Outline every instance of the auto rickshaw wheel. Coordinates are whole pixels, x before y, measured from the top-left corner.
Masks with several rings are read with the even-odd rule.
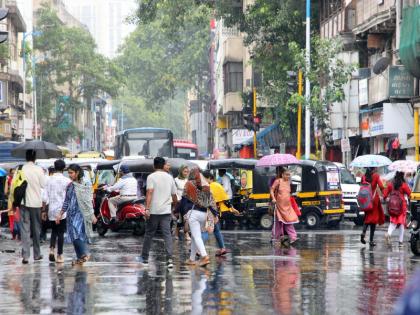
[[[260,221],[260,225],[263,229],[267,230],[270,230],[272,228],[273,222],[273,218],[272,216],[268,214],[265,214],[261,216]]]
[[[319,226],[320,222],[320,218],[318,214],[314,211],[309,211],[305,216],[306,227],[309,229],[315,229]]]
[[[420,240],[418,236],[413,234],[410,239],[410,247],[412,252],[417,256],[419,256],[420,254]]]
[[[99,235],[100,236],[104,236],[106,234],[108,230],[105,226],[102,218],[99,218],[96,224],[96,230]]]

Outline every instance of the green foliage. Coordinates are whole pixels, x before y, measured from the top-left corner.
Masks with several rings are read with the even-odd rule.
[[[210,41],[210,35],[209,24],[211,15],[209,7],[205,5],[198,5],[192,0],[167,1],[163,0],[145,0],[140,3],[136,16],[131,19],[137,23],[137,28],[129,37],[121,48],[121,55],[118,60],[127,78],[127,84],[131,93],[139,97],[144,101],[147,108],[157,110],[162,110],[164,106],[180,92],[184,93],[191,88],[195,89],[198,94],[199,99],[208,99],[208,84],[209,73],[208,52]]]
[[[39,109],[38,117],[43,124],[49,126],[44,139],[58,143],[64,144],[69,137],[75,135],[75,129],[73,125],[66,129],[58,128],[58,122],[55,116],[55,107],[59,96],[69,96],[70,110],[86,106],[91,98],[101,93],[106,93],[112,96],[116,96],[122,81],[122,72],[114,63],[103,56],[95,52],[96,45],[90,34],[84,29],[65,26],[59,20],[56,12],[47,5],[43,5],[37,13],[38,17],[36,28],[40,32],[39,36],[34,37],[34,49],[41,58],[36,64],[37,94]]]
[[[317,36],[312,36],[311,65],[310,70],[306,69],[305,60],[305,50],[301,49],[297,43],[293,42],[289,43],[289,48],[294,57],[295,69],[303,69],[304,76],[308,77],[311,83],[311,97],[308,104],[305,99],[297,94],[292,95],[288,104],[296,104],[299,102],[310,106],[312,114],[317,118],[321,129],[326,127],[325,121],[328,119],[328,113],[329,107],[332,103],[344,101],[345,96],[344,87],[347,82],[351,79],[351,73],[355,70],[356,65],[347,64],[339,57],[342,50],[342,43],[338,40],[332,40],[322,39]]]

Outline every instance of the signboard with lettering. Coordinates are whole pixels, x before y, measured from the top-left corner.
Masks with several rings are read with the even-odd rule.
[[[389,71],[389,98],[409,98],[414,96],[414,78],[404,66],[390,66]]]
[[[365,112],[361,114],[360,123],[360,128],[362,132],[362,137],[366,138],[369,137],[380,135],[384,134],[384,125],[383,110],[381,109],[375,109],[375,110],[367,112]]]

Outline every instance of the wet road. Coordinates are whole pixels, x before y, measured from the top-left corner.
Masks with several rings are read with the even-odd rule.
[[[392,307],[420,260],[412,256],[406,243],[403,249],[398,249],[396,241],[392,249],[387,248],[383,241],[384,231],[377,232],[378,246],[371,250],[359,243],[360,231],[348,229],[331,231],[299,232],[301,240],[295,248],[272,247],[268,242],[269,234],[265,232],[224,232],[226,242],[231,251],[225,259],[212,259],[211,265],[206,269],[188,267],[182,263],[188,256],[188,248],[182,241],[175,241],[175,268],[168,272],[163,262],[163,241],[158,240],[154,244],[149,266],[145,269],[135,261],[141,249],[141,239],[126,235],[109,234],[91,247],[93,260],[82,267],[71,267],[72,247],[66,244],[65,253],[66,262],[62,266],[48,263],[48,245],[43,245],[44,261],[23,266],[18,253],[0,252],[0,314],[233,314],[391,314]],[[15,241],[0,239],[0,251],[18,248]],[[208,246],[213,256],[216,249],[212,237]]]

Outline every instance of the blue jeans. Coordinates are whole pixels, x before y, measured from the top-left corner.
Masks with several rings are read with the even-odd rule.
[[[73,241],[73,243],[78,260],[84,256],[88,255],[88,248],[87,243],[79,239],[77,239]]]
[[[221,232],[221,228],[220,223],[219,221],[214,227],[214,235],[216,239],[219,249],[225,248],[225,246],[223,236]]]

